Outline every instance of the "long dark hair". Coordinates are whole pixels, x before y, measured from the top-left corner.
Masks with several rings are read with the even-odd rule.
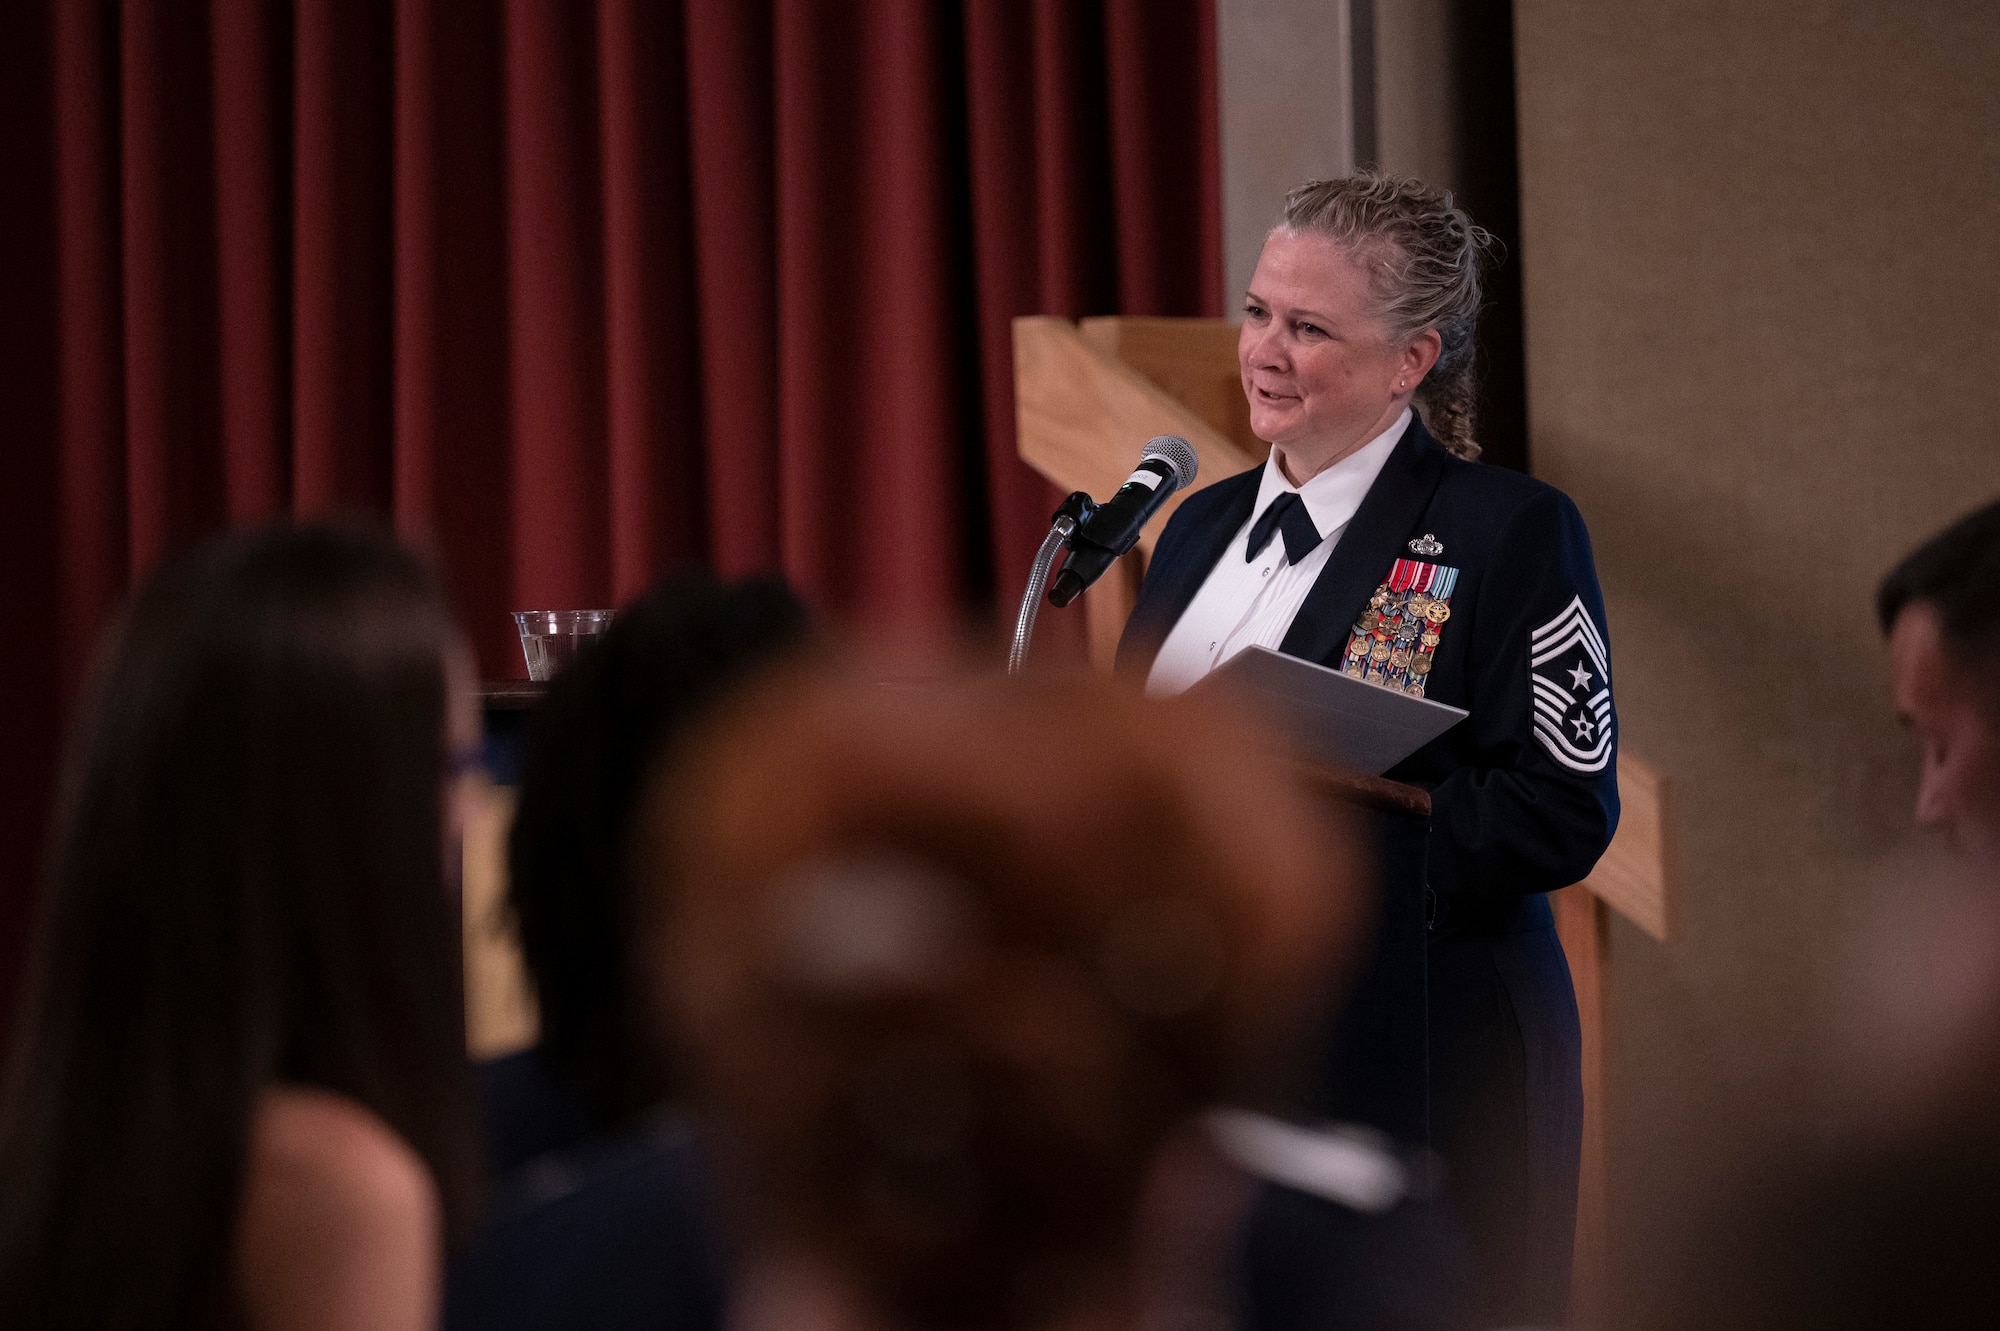
[[[385,534],[355,526],[266,528],[213,540],[152,578],[111,633],[69,745],[19,1031],[0,1113],[0,1326],[109,1328],[226,1325],[238,1319],[230,1264],[255,1096],[274,1082],[313,1085],[350,1097],[382,1117],[431,1167],[450,1226],[463,1227],[479,1168],[465,1058],[457,915],[444,870],[445,658],[455,636],[435,582],[421,561]]]
[[[727,584],[707,573],[690,571],[670,576],[620,611],[609,630],[553,682],[531,725],[509,851],[509,894],[541,1014],[540,1058],[558,1081],[579,1098],[593,1128],[612,1128],[677,1090],[672,1071],[638,1015],[632,963],[634,891],[628,866],[633,818],[655,758],[748,679],[806,647],[810,632],[808,611],[782,581],[764,576]]]

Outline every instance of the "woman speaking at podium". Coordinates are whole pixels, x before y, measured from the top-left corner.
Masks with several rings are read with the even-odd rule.
[[[1482,257],[1492,242],[1444,192],[1415,181],[1361,175],[1295,188],[1258,261],[1244,307],[1238,362],[1254,433],[1272,446],[1265,465],[1191,494],[1162,533],[1118,652],[1121,668],[1144,673],[1150,693],[1180,692],[1247,646],[1264,645],[1387,687],[1467,709],[1470,716],[1387,773],[1432,794],[1427,901],[1432,1136],[1475,1250],[1481,1310],[1487,1324],[1562,1321],[1567,1303],[1582,1116],[1578,1017],[1570,977],[1544,893],[1584,879],[1608,844],[1618,819],[1614,717],[1602,601],[1584,522],[1565,494],[1519,473],[1478,464],[1472,433],[1473,364]]]

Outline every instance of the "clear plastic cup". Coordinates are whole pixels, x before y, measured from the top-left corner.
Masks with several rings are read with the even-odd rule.
[[[582,643],[607,630],[615,613],[610,610],[572,610],[568,611],[523,611],[514,613],[530,678],[534,681],[549,681],[575,657]]]

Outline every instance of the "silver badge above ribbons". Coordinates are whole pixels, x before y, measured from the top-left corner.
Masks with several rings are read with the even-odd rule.
[[[1408,548],[1414,553],[1428,557],[1434,557],[1443,553],[1444,547],[1442,543],[1438,542],[1433,533],[1425,533],[1422,537],[1408,542]]]

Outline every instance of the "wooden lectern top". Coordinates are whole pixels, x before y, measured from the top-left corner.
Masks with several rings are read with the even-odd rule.
[[[1305,781],[1317,790],[1342,801],[1382,812],[1428,818],[1431,811],[1431,798],[1428,792],[1418,787],[1376,776],[1371,776],[1321,764],[1299,763],[1298,770]]]

